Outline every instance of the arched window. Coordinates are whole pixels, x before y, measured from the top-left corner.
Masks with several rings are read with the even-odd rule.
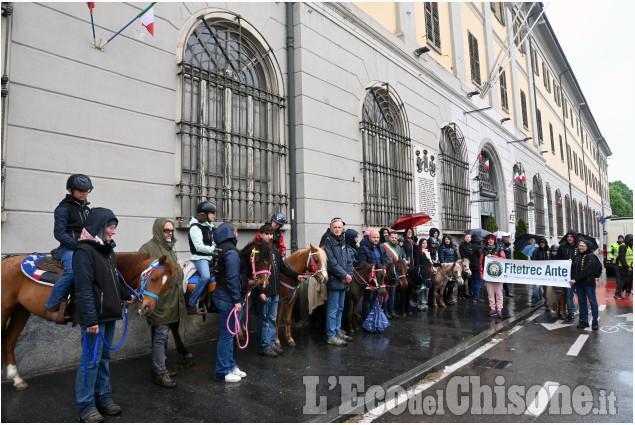
[[[563,201],[560,190],[558,188],[555,193],[556,203],[556,210],[557,232],[557,236],[564,236],[564,230],[563,207]]]
[[[518,163],[513,166],[514,186],[514,195],[515,207],[517,215],[517,222],[521,217],[528,224],[528,209],[527,194],[525,173],[522,164]]]
[[[287,145],[281,129],[284,128],[284,98],[275,58],[270,47],[266,46],[238,15],[225,15],[202,20],[188,37],[184,50],[183,59],[178,65],[178,72],[181,82],[181,120],[177,123],[181,146],[181,180],[177,186],[180,203],[179,222],[186,223],[195,212],[195,207],[203,198],[214,202],[217,207],[217,219],[243,223],[261,223],[269,218],[274,211],[287,211]]]
[[[469,199],[469,167],[464,138],[459,128],[454,123],[442,128],[439,150],[441,191],[441,223],[443,231],[464,231],[470,227]]]
[[[536,233],[539,235],[545,235],[546,231],[544,209],[544,198],[542,186],[542,181],[540,175],[536,174],[533,178],[533,187],[535,207]]]
[[[546,185],[547,209],[548,222],[549,234],[551,235],[555,235],[556,231],[554,227],[553,216],[553,201],[550,186],[548,182]]]
[[[565,207],[566,227],[566,231],[568,231],[572,229],[572,223],[571,208],[571,204],[570,199],[568,195],[565,195]]]
[[[413,191],[412,152],[407,119],[403,104],[395,93],[387,83],[381,83],[368,88],[363,106],[360,128],[362,133],[364,186],[364,225],[382,227],[392,224],[399,217],[413,212]]]

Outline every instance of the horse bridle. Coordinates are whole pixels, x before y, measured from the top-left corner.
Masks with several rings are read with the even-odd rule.
[[[393,285],[385,285],[391,287],[396,286],[398,281],[402,278],[407,278],[407,274],[401,275],[400,276],[397,272],[395,263],[394,262],[392,263],[393,269],[393,276],[391,276],[389,277],[395,281],[395,284]]]
[[[354,275],[355,273],[361,280],[361,282],[358,281],[358,283],[366,286],[366,289],[377,290],[380,288],[384,288],[387,286],[385,285],[379,285],[378,281],[377,281],[375,265],[373,263],[371,271],[367,282],[355,268],[353,268]],[[374,281],[376,285],[371,287],[370,283],[372,282]]]
[[[318,268],[315,261],[313,257],[317,255],[318,257],[319,255],[319,251],[315,251],[317,252],[309,252],[308,258],[307,261],[307,266],[306,268],[308,269],[310,265],[314,273],[310,274],[310,273],[305,274],[310,277],[314,277],[321,272],[324,277],[328,276],[327,275],[327,273],[324,268],[324,264],[319,270]]]
[[[150,276],[152,272],[156,269],[165,269],[165,266],[158,265],[159,261],[158,259],[155,259],[149,266],[147,269],[142,272],[139,278],[140,284],[140,289],[138,293],[131,287],[126,283],[121,272],[117,271],[120,277],[126,286],[133,292],[137,299],[142,300],[143,295],[147,295],[153,298],[158,301],[159,296],[145,289],[149,281]]]
[[[271,275],[271,263],[269,266],[269,270],[265,270],[265,269],[258,271],[256,271],[255,266],[255,255],[261,252],[254,248],[251,253],[250,256],[250,260],[252,267],[252,277],[255,279],[257,275],[264,274]]]

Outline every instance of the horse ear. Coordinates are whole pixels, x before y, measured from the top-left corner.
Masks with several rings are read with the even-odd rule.
[[[164,265],[166,263],[167,257],[168,256],[164,255],[159,258],[159,265]]]
[[[309,250],[314,250],[315,248],[311,243],[309,248],[311,249]]]

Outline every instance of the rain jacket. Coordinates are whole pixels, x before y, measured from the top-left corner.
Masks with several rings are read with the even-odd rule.
[[[452,263],[456,262],[457,258],[456,252],[454,249],[453,245],[441,244],[438,250],[438,255],[440,263]]]
[[[570,230],[565,234],[565,238],[568,235],[572,235],[574,239],[574,243],[570,244],[565,240],[565,243],[561,244],[559,249],[557,259],[560,260],[573,260],[578,252],[577,247],[578,239],[577,234],[574,230]]]
[[[387,240],[384,244],[379,244],[379,248],[384,260],[384,264],[388,265],[388,264],[392,263],[396,260],[400,260],[405,258],[405,253],[402,247],[398,245],[394,246]],[[392,247],[397,254],[397,258],[394,257],[387,246]]]
[[[74,288],[80,312],[80,323],[88,327],[122,318],[122,311],[121,300],[131,300],[132,294],[129,288],[122,284],[118,276],[114,249],[116,245],[113,241],[101,243],[88,239],[80,241],[73,257]],[[104,208],[96,208],[91,211],[85,223],[85,230],[94,237],[102,233],[108,221],[117,218],[111,210]]]
[[[358,252],[359,263],[366,262],[370,264],[376,264],[385,265],[383,257],[379,249],[379,244],[374,245],[370,242],[368,238],[363,238],[361,242],[359,247]]]
[[[578,252],[574,258],[572,265],[572,280],[576,281],[575,285],[594,287],[596,286],[596,281],[594,275],[595,263],[600,261],[588,248],[584,253]]]
[[[186,319],[186,308],[182,288],[184,277],[181,267],[177,267],[177,271],[173,273],[169,288],[160,297],[152,314],[146,318],[149,326],[164,325],[174,323]],[[153,238],[140,247],[138,253],[146,253],[153,257],[161,258],[164,254],[173,265],[178,265],[177,257],[173,249],[176,239],[174,235],[170,244],[165,240],[163,229],[166,223],[170,222],[174,225],[172,221],[166,218],[157,218],[154,222],[152,230]]]
[[[190,249],[192,253],[191,260],[194,261],[205,259],[206,260],[211,260],[215,247],[212,236],[214,229],[213,224],[207,221],[203,223],[199,223],[195,217],[192,217],[190,224],[189,235]],[[211,239],[210,244],[206,244],[205,241]],[[197,253],[192,252],[193,247]],[[203,231],[208,232],[207,234],[203,234]]]
[[[215,274],[216,278],[216,288],[214,292],[214,296],[222,300],[236,304],[244,301],[244,297],[241,291],[242,288],[241,283],[244,278],[243,274],[247,271],[241,264],[240,254],[236,247],[237,243],[236,237],[231,227],[228,223],[222,223],[214,233],[213,237],[217,247],[224,252],[218,262],[218,268]]]
[[[356,267],[359,263],[358,247],[355,239],[358,235],[357,231],[353,229],[347,229],[345,232],[345,238],[347,246],[347,249],[351,258],[354,267]]]
[[[54,238],[60,242],[60,246],[70,250],[75,250],[78,245],[78,240],[90,210],[88,201],[78,202],[71,194],[67,194],[54,211]]]
[[[333,290],[347,290],[349,285],[343,282],[347,274],[353,277],[353,268],[352,261],[347,250],[344,234],[339,237],[335,236],[329,229],[324,240],[324,247],[327,257],[327,269],[329,276],[327,283],[327,288]]]

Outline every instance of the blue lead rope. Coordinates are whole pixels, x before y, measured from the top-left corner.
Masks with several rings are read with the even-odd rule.
[[[110,350],[116,350],[121,347],[125,339],[127,331],[128,321],[128,305],[126,304],[124,308],[125,314],[125,322],[124,331],[120,342],[116,347],[111,347],[106,341],[103,333],[99,332],[98,333],[102,340],[104,345]],[[89,338],[87,330],[85,330],[83,336],[84,347],[83,348],[84,378],[85,385],[87,385],[87,369],[88,359],[87,361],[89,346]],[[93,366],[97,367],[97,361],[98,349],[99,341],[96,341],[95,347],[93,351],[93,355],[92,360]]]

